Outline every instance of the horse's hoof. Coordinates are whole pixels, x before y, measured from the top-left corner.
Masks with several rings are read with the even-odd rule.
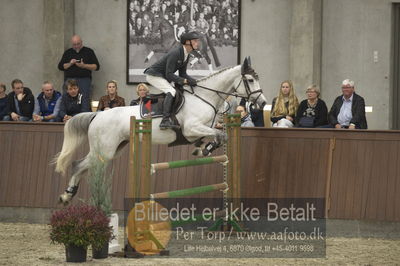
[[[202,150],[202,155],[205,156],[210,156],[211,154],[211,152],[209,150],[205,149]]]
[[[59,204],[63,204],[65,206],[69,204],[70,200],[70,198],[68,194],[66,193],[64,193],[60,195],[59,200],[58,199]]]
[[[196,148],[192,151],[192,155],[195,156],[201,156],[202,155],[202,151],[201,148]]]
[[[144,63],[147,63],[149,60],[147,57],[144,61]]]
[[[208,143],[202,151],[203,156],[207,156],[211,155],[212,152],[216,149],[217,149],[218,146],[216,142],[214,141],[209,143]]]

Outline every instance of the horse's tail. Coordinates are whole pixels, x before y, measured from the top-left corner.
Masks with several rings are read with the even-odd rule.
[[[71,163],[73,155],[76,150],[87,138],[88,129],[91,122],[97,113],[87,112],[76,115],[69,120],[68,120],[64,127],[64,137],[63,144],[61,152],[56,155],[53,161],[56,165],[55,171],[65,175],[68,167]]]

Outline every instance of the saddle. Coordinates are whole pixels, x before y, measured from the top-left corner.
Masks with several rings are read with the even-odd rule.
[[[140,114],[142,118],[146,118],[150,116],[153,118],[163,117],[163,104],[166,94],[162,93],[160,94],[152,94],[147,97],[150,99],[140,104]],[[185,102],[185,98],[183,94],[183,86],[175,86],[176,91],[175,98],[172,108],[171,114],[171,118],[175,121],[175,123],[179,125],[176,115],[181,109]],[[168,145],[169,147],[173,146],[190,144],[190,142],[184,137],[181,129],[174,129],[176,136],[176,140]]]
[[[163,117],[163,103],[165,99],[166,93],[161,93],[159,94],[150,94],[147,101],[142,102],[140,105],[140,112],[141,118],[146,118],[150,116],[153,118]],[[183,93],[183,88],[179,86],[178,88],[176,85],[176,93],[174,102],[172,108],[171,115],[172,119],[176,119],[175,115],[180,111],[185,101]]]

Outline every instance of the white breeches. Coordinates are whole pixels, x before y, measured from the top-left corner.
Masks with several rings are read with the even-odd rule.
[[[176,92],[172,85],[165,79],[162,77],[154,76],[150,75],[146,75],[146,79],[148,83],[149,83],[156,88],[159,89],[165,93],[171,93],[175,98],[175,94]]]

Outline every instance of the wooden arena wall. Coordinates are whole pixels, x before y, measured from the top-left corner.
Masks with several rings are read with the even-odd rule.
[[[274,129],[255,128],[242,130],[242,197],[275,197],[326,198],[328,209],[327,214],[328,218],[387,221],[400,221],[400,131],[360,131],[309,129]],[[54,172],[54,165],[49,164],[56,153],[61,150],[63,138],[63,124],[36,124],[30,123],[0,122],[0,207],[27,207],[58,208],[57,200],[60,193],[66,188],[68,180]],[[169,170],[157,173],[154,178],[153,192],[161,192],[222,182],[223,170],[219,164],[209,165]],[[113,161],[114,174],[112,192],[114,210],[123,210],[123,200],[127,189],[128,163],[128,148],[126,147],[119,158]],[[153,162],[160,162],[191,158],[191,146],[184,146],[169,148],[164,145],[153,146]],[[87,199],[88,193],[86,182],[82,180],[79,192],[74,200]],[[78,151],[77,158],[83,156],[88,149],[88,145],[84,145]],[[219,197],[219,192],[208,193],[207,197]]]

